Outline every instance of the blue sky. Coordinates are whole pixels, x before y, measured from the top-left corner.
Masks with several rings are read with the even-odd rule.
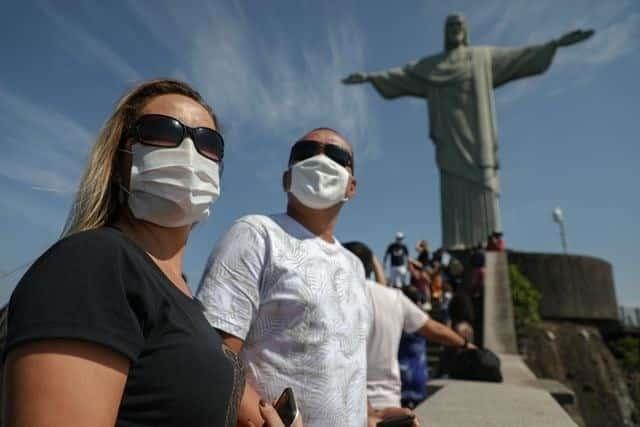
[[[637,125],[640,93],[640,3],[633,1],[576,0],[571,2],[498,0],[476,1],[334,2],[298,1],[259,2],[183,1],[95,1],[69,2],[10,2],[0,15],[0,145],[0,301],[5,301],[25,268],[6,274],[36,257],[58,238],[94,137],[120,95],[139,80],[159,76],[177,76],[195,85],[215,108],[223,124],[228,153],[221,196],[211,218],[194,229],[187,254],[186,271],[195,286],[212,245],[237,216],[282,211],[286,200],[279,183],[291,143],[308,129],[326,125],[342,131],[355,144],[359,193],[344,209],[337,234],[342,241],[357,239],[369,243],[380,256],[396,231],[403,231],[411,242],[425,237],[434,247],[440,244],[439,182],[433,147],[427,136],[427,111],[423,102],[407,99],[385,102],[369,86],[345,87],[337,81],[351,72],[386,69],[443,49],[443,21],[448,12],[460,11],[468,17],[472,44],[514,46],[547,41],[575,28],[596,28],[597,36],[582,45],[560,50],[547,74],[510,84],[496,91],[501,167],[503,228],[510,248],[533,251],[560,251],[558,229],[551,219],[551,209],[560,205],[565,213],[570,252],[605,258],[613,264],[619,303],[640,305],[639,257],[640,227],[636,220],[640,211]]]

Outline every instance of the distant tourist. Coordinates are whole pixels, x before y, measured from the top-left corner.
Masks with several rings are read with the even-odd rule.
[[[373,312],[373,322],[367,343],[367,395],[372,408],[381,408],[398,406],[401,402],[403,386],[401,381],[400,368],[397,351],[402,334],[417,334],[424,343],[424,338],[449,346],[461,347],[473,347],[469,342],[449,328],[429,318],[416,304],[420,298],[419,292],[413,287],[405,287],[405,292],[410,292],[413,300],[409,299],[402,291],[385,286],[368,279],[370,302]],[[370,276],[375,257],[372,252],[363,242],[348,242],[344,246],[358,256],[364,266],[366,278]],[[412,377],[422,396],[426,394],[426,378],[422,369],[422,378]],[[420,376],[420,369],[416,369],[413,356],[409,362],[412,366],[410,370]],[[416,361],[421,366],[426,369],[426,354],[422,352],[422,362]],[[418,401],[424,397],[414,399]]]
[[[431,303],[439,305],[442,300],[444,290],[443,271],[446,266],[450,258],[448,253],[441,248],[439,248],[434,253],[430,262],[430,266],[427,270],[430,277],[429,285],[430,293]],[[444,259],[445,264],[442,263]]]
[[[430,303],[431,293],[430,289],[432,272],[431,259],[428,244],[425,240],[421,240],[416,243],[417,255],[415,259],[409,257],[407,265],[409,271],[410,281],[409,283],[417,288],[420,292],[422,296],[422,302],[428,304],[423,307],[430,309]]]
[[[487,251],[497,251],[501,252],[505,251],[505,244],[503,238],[503,232],[494,232],[488,236],[488,242],[486,248]]]
[[[430,263],[431,259],[428,242],[425,240],[421,240],[417,242],[416,247],[417,255],[416,259],[421,263],[423,267],[427,267]]]
[[[485,269],[486,259],[485,252],[481,244],[479,244],[474,248],[470,258],[470,264],[472,269],[471,284],[471,293],[472,297],[479,297],[483,291],[484,285]]]
[[[430,301],[431,295],[430,287],[431,283],[431,276],[429,272],[420,261],[410,258],[408,262],[408,267],[410,278],[410,285],[414,286],[420,292],[422,304],[424,304]]]
[[[449,285],[450,288],[455,292],[456,292],[462,288],[463,280],[464,266],[461,261],[454,257],[450,255],[450,259],[444,271],[445,286]]]
[[[235,426],[243,382],[243,369],[238,358],[223,347],[223,342],[204,317],[200,303],[194,299],[182,273],[183,256],[190,231],[196,223],[205,219],[219,195],[224,146],[216,115],[199,93],[184,83],[174,80],[153,80],[137,85],[121,99],[97,138],[61,240],[44,253],[23,276],[12,295],[9,307],[3,425],[28,426]],[[264,407],[258,421],[274,425],[283,425],[269,404]]]
[[[461,322],[456,325],[455,330],[456,332],[470,342],[474,342],[475,337],[474,336],[474,332],[473,328],[471,324],[467,322]]]
[[[445,348],[440,357],[440,374],[447,375],[451,369],[459,349],[451,347],[448,348]],[[475,342],[475,334],[472,325],[467,321],[458,321],[454,327],[455,331],[469,342]]]
[[[449,305],[449,312],[451,327],[455,330],[457,330],[459,324],[463,322],[473,325],[476,316],[474,310],[471,298],[469,296],[466,292],[457,292],[453,297]]]
[[[387,259],[390,259],[390,276],[389,280],[391,285],[398,288],[402,287],[406,283],[407,271],[407,263],[409,255],[408,249],[404,243],[404,235],[401,231],[396,234],[395,241],[387,247],[383,260],[383,263],[386,267]]]

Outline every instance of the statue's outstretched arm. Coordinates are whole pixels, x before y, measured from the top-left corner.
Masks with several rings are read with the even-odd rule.
[[[593,36],[595,32],[592,28],[587,30],[575,30],[567,33],[552,42],[557,47],[563,47],[572,45],[583,41]]]
[[[371,83],[377,92],[386,99],[393,99],[398,97],[407,96],[426,98],[427,94],[426,89],[428,82],[414,72],[414,64],[410,63],[402,67],[375,72],[365,73],[360,72],[352,74],[340,81],[347,85],[366,83]]]
[[[511,48],[489,47],[491,58],[493,82],[493,87],[495,88],[514,80],[539,74],[544,73],[552,63],[557,48],[572,45],[583,41],[593,36],[595,30],[577,30],[569,32],[557,39],[541,45],[533,45],[516,48]]]
[[[357,73],[353,73],[340,81],[344,84],[357,84],[364,83],[369,81],[369,77],[366,73],[358,72]]]

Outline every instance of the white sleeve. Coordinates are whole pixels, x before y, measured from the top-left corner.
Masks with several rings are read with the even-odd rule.
[[[399,292],[403,313],[404,320],[403,329],[406,333],[413,333],[420,329],[425,324],[430,317],[425,313],[413,302],[401,292]]]
[[[213,327],[245,340],[250,328],[251,324],[257,313],[260,302],[260,282],[264,264],[265,246],[264,236],[252,225],[242,220],[237,220],[218,243],[209,258],[195,297],[205,306],[204,315]]]

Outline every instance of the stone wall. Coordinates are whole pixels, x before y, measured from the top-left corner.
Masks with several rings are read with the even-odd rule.
[[[526,363],[536,376],[560,381],[575,392],[580,419],[575,420],[581,427],[631,427],[640,425],[640,415],[626,382],[624,374],[614,357],[605,344],[598,329],[593,326],[571,322],[546,321],[537,326],[532,326],[519,338]]]
[[[556,319],[598,321],[618,321],[618,313],[612,268],[608,262],[594,257],[558,254],[532,253],[513,251],[508,251],[509,263],[517,265],[522,273],[532,282],[541,293],[540,313],[544,319]]]

